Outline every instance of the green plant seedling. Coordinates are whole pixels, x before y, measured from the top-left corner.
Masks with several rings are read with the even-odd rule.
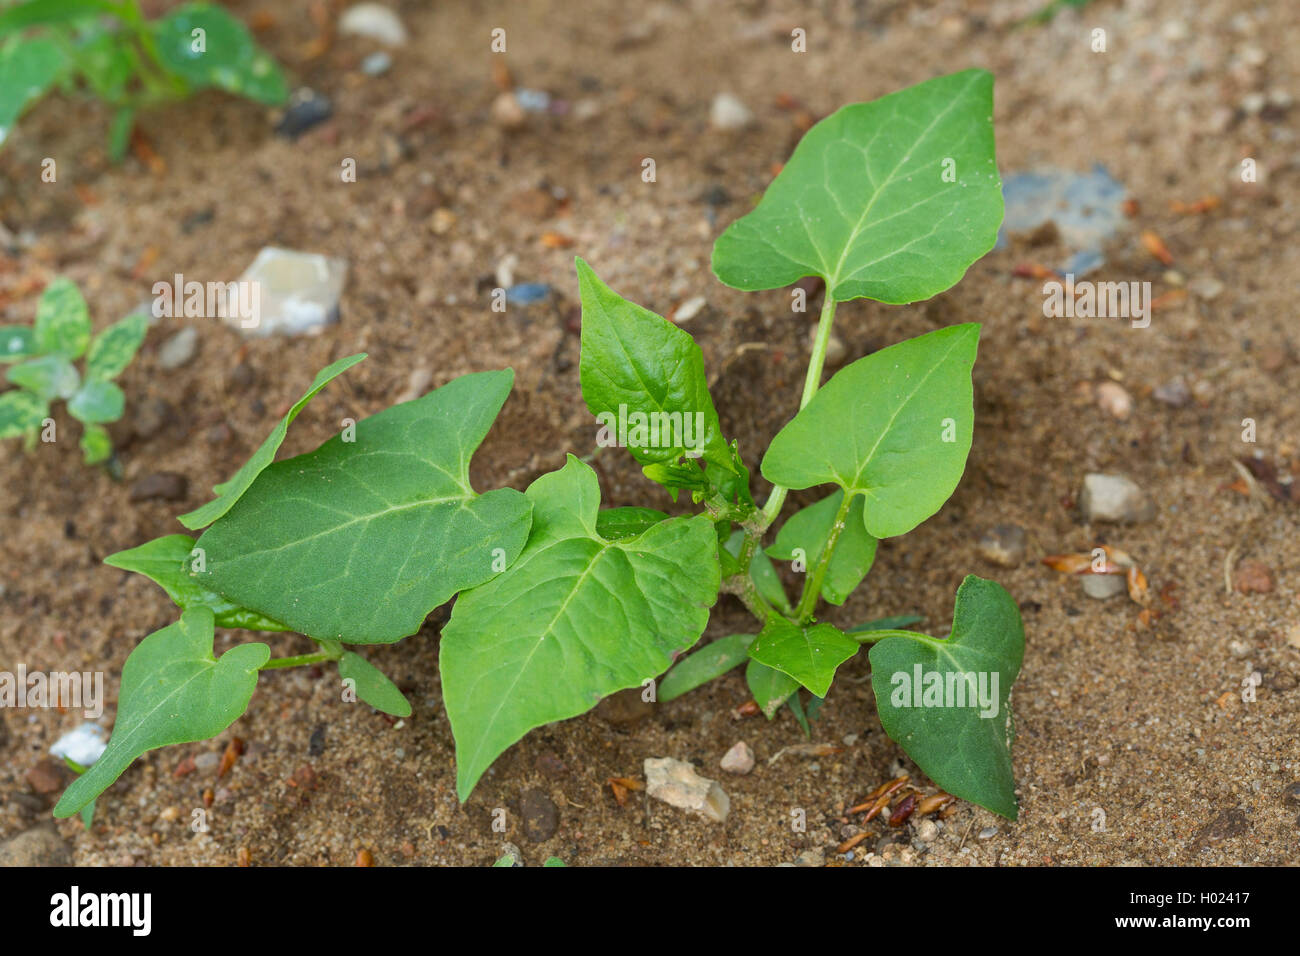
[[[173,534],[106,560],[156,580],[182,609],[181,622],[149,637],[127,659],[117,728],[103,759],[65,793],[55,814],[75,814],[145,749],[220,731],[243,709],[261,670],[334,660],[359,698],[391,713],[410,712],[400,693],[351,646],[390,643],[415,633],[432,609],[457,597],[438,650],[441,687],[455,741],[458,795],[464,802],[495,759],[535,727],[584,713],[615,691],[640,687],[646,699],[671,700],[741,665],[754,700],[770,719],[785,705],[807,733],[842,666],[867,645],[878,709],[885,731],[946,790],[1014,819],[1009,694],[1023,656],[1023,630],[1015,603],[999,585],[970,575],[959,585],[951,635],[942,640],[906,629],[921,619],[907,614],[846,628],[819,616],[821,603],[843,605],[873,566],[879,539],[905,534],[940,510],[961,479],[971,444],[977,324],[935,329],[852,362],[821,383],[837,303],[859,297],[904,304],[942,293],[993,245],[1003,211],[994,152],[991,75],[970,69],[838,111],[811,129],[754,210],[730,226],[714,245],[713,270],[724,283],[742,289],[777,289],[810,275],[824,279],[826,293],[797,414],[779,431],[759,463],[772,491],[760,507],[736,441],[727,439],[708,390],[701,350],[688,333],[613,291],[581,258],[575,263],[582,306],[580,382],[601,445],[620,444],[670,499],[688,492],[695,513],[673,516],[652,507],[603,508],[597,473],[574,455],[521,492],[507,488],[478,493],[469,482],[469,462],[505,402],[514,378],[509,371],[473,373],[362,420],[307,454],[275,463],[275,454],[300,407],[362,355],[325,369],[248,463],[217,489],[214,501],[180,519],[199,539]],[[212,628],[295,629],[318,643],[318,653],[271,660],[265,644],[242,644],[213,659]],[[699,641],[720,594],[733,594],[756,618],[752,633],[732,633],[676,661]],[[817,487],[818,501],[789,516],[766,544],[790,490]],[[804,582],[798,598],[789,599],[773,561],[789,561]],[[202,702],[190,699],[189,681],[204,680]]]
[[[137,112],[211,87],[270,105],[281,105],[288,97],[286,81],[274,60],[254,42],[245,27],[220,6],[210,3],[186,3],[155,20],[145,19],[137,0],[26,0],[0,10],[0,144],[28,106],[49,91],[84,92],[104,102],[113,112],[108,136],[110,156],[115,162],[125,154]]]
[[[0,440],[21,437],[30,451],[40,439],[51,442],[56,438],[55,423],[49,416],[52,401],[65,400],[68,413],[85,425],[80,444],[87,464],[105,462],[112,455],[112,443],[104,425],[122,417],[126,398],[113,380],[127,367],[141,344],[147,329],[147,317],[137,313],[118,321],[93,337],[88,308],[74,282],[58,278],[45,289],[38,303],[34,326],[0,326],[0,363],[8,364],[6,379],[14,388],[0,394]],[[73,363],[84,356],[84,375]]]

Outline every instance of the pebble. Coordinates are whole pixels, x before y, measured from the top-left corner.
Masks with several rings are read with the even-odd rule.
[[[135,481],[130,488],[129,501],[136,502],[155,499],[173,501],[185,499],[188,488],[188,479],[183,475],[171,472],[157,472],[145,476]]]
[[[801,852],[795,859],[794,864],[797,867],[821,867],[825,866],[825,849],[818,847]]]
[[[1234,572],[1234,589],[1243,594],[1266,594],[1272,592],[1274,588],[1274,582],[1271,570],[1267,565],[1258,560],[1248,559],[1239,563]]]
[[[515,269],[518,265],[519,259],[516,253],[508,253],[499,260],[494,271],[494,277],[498,286],[502,288],[509,288],[514,285]]]
[[[387,7],[378,3],[361,3],[349,7],[341,16],[338,24],[339,32],[344,35],[362,36],[394,47],[404,45],[408,38],[406,28],[397,14]]]
[[[69,866],[73,863],[72,850],[51,825],[45,824],[25,831],[0,843],[0,867]]]
[[[979,833],[977,838],[984,840],[989,839],[997,835],[998,831],[996,827],[991,826],[983,828]]]
[[[644,764],[648,795],[670,805],[698,815],[711,822],[724,823],[728,815],[730,806],[729,797],[715,781],[699,775],[690,763],[666,757],[645,759]]]
[[[1243,96],[1240,104],[1243,111],[1248,115],[1255,115],[1261,113],[1267,103],[1267,98],[1265,94],[1260,92],[1252,92]]]
[[[517,868],[525,866],[523,855],[517,846],[512,843],[507,842],[502,844],[500,855],[502,857],[510,856],[513,861],[510,865]]]
[[[916,835],[918,840],[923,843],[931,843],[938,837],[938,829],[937,825],[934,821],[927,819],[923,819],[916,828]]]
[[[1155,515],[1154,505],[1138,485],[1125,476],[1111,474],[1089,473],[1085,477],[1079,500],[1079,506],[1085,520],[1101,522],[1134,523],[1151,520]]]
[[[726,772],[738,775],[745,775],[751,772],[755,765],[755,756],[751,747],[743,740],[733,745],[721,759],[720,766]]]
[[[524,125],[527,121],[528,115],[513,92],[503,92],[496,97],[491,106],[491,117],[495,123],[505,129],[516,129]]]
[[[1121,421],[1129,418],[1133,409],[1133,399],[1127,390],[1121,385],[1112,381],[1104,381],[1097,386],[1095,391],[1097,402],[1100,408],[1108,414]]]
[[[407,386],[394,400],[395,404],[411,401],[422,396],[427,391],[433,380],[433,373],[428,367],[420,367],[412,371],[408,379]]]
[[[378,51],[367,56],[361,61],[360,68],[363,73],[370,76],[379,76],[385,74],[392,67],[392,57],[384,51]]]
[[[232,315],[224,320],[246,336],[318,334],[328,325],[338,321],[338,305],[347,272],[347,263],[341,259],[267,246],[260,250],[255,259],[240,277],[239,282],[257,283],[260,314],[254,327],[243,328],[240,316]]]
[[[523,111],[530,113],[546,113],[550,107],[552,100],[550,94],[544,91],[521,88],[514,90],[516,100]]]
[[[62,759],[68,759],[83,767],[90,767],[100,758],[107,746],[108,738],[107,732],[96,723],[84,722],[75,729],[60,736],[49,749],[50,755]]]
[[[288,105],[275,128],[276,133],[291,139],[295,139],[306,131],[328,119],[332,114],[332,104],[329,98],[308,88],[300,88],[291,95]]]
[[[194,757],[194,763],[196,770],[203,771],[215,770],[218,766],[220,762],[220,755],[214,752],[205,752]]]
[[[1003,567],[1012,568],[1018,567],[1023,561],[1026,551],[1027,534],[1024,528],[1013,524],[1001,524],[991,528],[982,535],[977,546],[980,556],[992,563]]]
[[[1086,574],[1081,576],[1083,592],[1089,597],[1099,600],[1106,600],[1125,592],[1127,587],[1124,575],[1098,574]]]
[[[715,129],[724,130],[737,130],[749,125],[753,120],[753,114],[744,103],[732,94],[724,92],[716,95],[712,102],[710,113],[711,123]]]
[[[189,326],[176,332],[165,341],[159,351],[159,365],[166,370],[174,370],[182,367],[190,362],[197,352],[199,335],[196,328]]]
[[[825,358],[826,367],[835,368],[843,364],[847,354],[847,348],[838,335],[833,332],[828,336]]]
[[[136,437],[142,440],[148,439],[177,420],[174,409],[166,400],[156,397],[146,399],[135,408],[132,417],[132,430]]]
[[[1153,392],[1153,397],[1158,401],[1175,408],[1180,408],[1186,406],[1192,397],[1186,384],[1180,378],[1157,387]]]
[[[684,325],[696,318],[707,305],[707,299],[703,296],[694,296],[681,303],[673,313],[673,321],[679,325]]]
[[[541,843],[551,838],[558,828],[559,821],[557,808],[550,798],[540,790],[530,789],[522,793],[519,804],[519,810],[522,820],[524,835],[530,842]]]
[[[1212,301],[1220,295],[1226,286],[1220,281],[1211,277],[1198,277],[1188,281],[1187,288],[1192,294],[1206,301]]]
[[[63,765],[48,758],[44,758],[25,772],[25,779],[30,788],[36,793],[44,795],[54,793],[62,789],[64,785],[64,772]]]

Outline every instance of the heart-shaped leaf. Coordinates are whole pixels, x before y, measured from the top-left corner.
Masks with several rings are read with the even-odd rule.
[[[793,678],[818,697],[826,697],[838,666],[855,655],[860,644],[829,623],[799,626],[784,620],[770,622],[763,628],[749,651],[751,658]]]
[[[933,79],[870,102],[845,106],[810,129],[753,211],[731,225],[717,240],[713,254],[713,272],[727,285],[746,290],[781,288],[807,276],[821,276],[836,302],[865,296],[886,303],[908,303],[926,299],[954,285],[970,265],[993,247],[1003,214],[1003,200],[996,166],[992,111],[993,76],[984,70],[968,70]]]
[[[33,393],[22,389],[15,389],[0,394],[0,440],[22,436],[40,428],[42,423],[48,414],[48,404]]]
[[[166,67],[196,88],[213,87],[270,105],[279,105],[287,99],[288,91],[283,75],[275,61],[255,43],[243,24],[222,8],[209,3],[189,3],[176,8],[153,24],[158,58]]]
[[[314,638],[356,644],[389,643],[415,633],[427,615],[459,591],[485,582],[514,561],[528,537],[531,506],[523,494],[508,487],[477,496],[469,483],[468,464],[509,394],[514,374],[507,370],[464,375],[416,400],[394,406],[355,424],[355,435],[340,434],[313,452],[268,466],[229,512],[197,541],[207,560],[203,583],[234,602]]]
[[[47,37],[13,37],[0,45],[0,145],[4,142],[9,132],[28,105],[45,93],[58,78],[67,62],[66,54],[57,42]],[[0,20],[7,19],[12,10],[6,10]]]
[[[50,283],[43,292],[38,302],[34,331],[36,348],[43,355],[57,355],[69,360],[78,358],[85,352],[91,338],[91,323],[86,303],[75,283],[65,278],[59,278]]]
[[[860,583],[872,566],[878,541],[865,531],[861,497],[855,496],[851,503],[824,578],[821,591],[823,598],[833,605],[841,605]],[[805,571],[811,571],[820,558],[831,531],[844,494],[838,490],[826,498],[795,513],[783,525],[774,542],[767,550],[768,556],[781,560],[794,560],[798,549],[805,564]]]
[[[260,473],[271,465],[290,425],[304,406],[332,380],[344,371],[366,358],[362,352],[339,360],[319,372],[307,392],[292,406],[263,443],[240,469],[226,482],[216,485],[213,490],[217,497],[194,511],[179,516],[180,523],[193,531],[207,526],[228,512],[253,483]]]
[[[657,690],[657,701],[668,702],[722,675],[748,660],[748,650],[756,636],[736,634],[723,637],[695,651],[677,662],[659,683]]]
[[[88,379],[109,380],[119,375],[129,364],[143,342],[147,328],[147,317],[138,313],[122,319],[106,328],[92,340],[86,362],[86,375]]]
[[[68,412],[81,422],[95,424],[115,421],[122,417],[126,398],[120,388],[112,382],[100,380],[89,380],[68,400]]]
[[[669,517],[666,513],[654,509],[639,507],[620,507],[601,510],[597,517],[597,533],[602,537],[611,540],[626,537],[633,537],[643,533],[655,524]]]
[[[147,751],[167,745],[204,740],[220,734],[245,711],[256,686],[260,667],[270,659],[270,648],[260,643],[242,644],[226,652],[219,660],[213,656],[214,624],[212,612],[202,607],[185,611],[180,620],[146,637],[128,657],[123,667],[116,724],[107,748],[99,759],[63,793],[54,810],[55,817],[71,817],[111,785],[136,758]]]
[[[68,399],[75,395],[80,385],[80,376],[75,366],[66,358],[60,355],[45,355],[11,366],[7,374],[7,381],[11,384],[27,390],[47,402],[57,398]]]
[[[1018,608],[1006,590],[994,582],[969,575],[957,591],[952,632],[945,641],[908,631],[886,631],[869,653],[873,685],[880,719],[887,734],[944,790],[1013,820],[1018,812],[1011,755],[1014,727],[1008,697],[1023,660],[1024,632]]]
[[[638,537],[607,541],[595,531],[601,491],[592,468],[570,456],[564,468],[538,478],[525,492],[533,504],[533,527],[522,555],[503,575],[460,596],[441,638],[440,668],[444,697],[456,743],[457,787],[462,803],[494,759],[535,726],[583,714],[608,695],[658,676],[671,665],[673,654],[694,645],[703,631],[720,583],[715,530],[707,516],[665,519]]]
[[[865,531],[877,539],[906,533],[939,510],[959,483],[971,445],[974,415],[971,370],[976,359],[979,325],[970,323],[937,330],[875,352],[841,369],[774,438],[761,465],[766,479],[795,490],[832,482],[849,492],[862,495]]]
[[[183,534],[174,534],[155,539],[137,547],[115,553],[103,559],[105,564],[144,575],[159,585],[181,609],[207,608],[213,612],[216,626],[264,631],[285,631],[285,626],[258,613],[239,606],[199,583],[201,576],[190,570],[195,558],[195,539]]]
[[[352,651],[345,651],[339,662],[339,673],[344,680],[351,680],[358,698],[378,710],[397,717],[410,717],[412,710],[409,702],[391,680],[364,658]]]

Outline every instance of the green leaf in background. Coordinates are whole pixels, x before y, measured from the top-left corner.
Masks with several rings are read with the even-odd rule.
[[[135,119],[135,109],[128,107],[121,107],[115,111],[110,124],[108,139],[108,155],[111,162],[115,164],[120,162],[125,156],[129,145]]]
[[[1012,820],[1018,815],[1011,755],[1014,727],[1008,697],[1023,660],[1024,632],[1018,608],[1009,594],[997,583],[968,574],[957,591],[952,632],[945,641],[912,632],[896,631],[878,641],[869,652],[878,714],[886,732],[940,788]]]
[[[855,655],[860,644],[832,625],[824,623],[801,627],[786,621],[770,621],[762,630],[750,648],[750,657],[793,678],[818,697],[826,697],[838,666]]]
[[[879,618],[849,628],[846,632],[850,635],[885,630],[899,630],[922,622],[924,618],[920,615],[910,614],[912,615],[901,615]]]
[[[43,94],[58,78],[66,62],[64,51],[54,41],[44,38],[18,38],[14,37],[0,45],[0,144],[4,143],[17,120],[28,105]],[[5,15],[0,15],[1,24]]]
[[[588,408],[608,429],[608,440],[621,442],[642,466],[664,466],[657,470],[646,469],[649,476],[669,486],[688,486],[673,474],[678,469],[702,484],[704,477],[697,463],[700,457],[729,471],[735,462],[722,435],[718,417],[707,387],[702,351],[687,332],[612,291],[580,257],[576,262],[582,306],[580,376],[582,392]],[[697,462],[677,464],[688,452]]]
[[[668,702],[719,677],[748,660],[748,650],[754,639],[754,635],[735,634],[723,637],[710,643],[678,661],[659,682],[656,696],[657,702]]]
[[[995,159],[991,73],[974,69],[939,77],[870,102],[845,106],[809,129],[754,211],[735,222],[718,238],[713,251],[713,271],[724,284],[744,290],[779,289],[807,276],[821,276],[835,301],[864,297],[898,305],[930,298],[955,284],[971,264],[992,249],[1003,214],[1003,199]]]
[[[654,509],[639,507],[618,507],[620,508],[602,509],[597,516],[596,531],[600,536],[609,540],[635,536],[643,533],[655,524],[668,518],[666,513]]]
[[[76,69],[97,97],[111,104],[121,101],[136,70],[136,63],[133,46],[123,40],[119,34],[101,31],[76,47],[75,56]]]
[[[184,534],[174,534],[155,539],[137,547],[115,553],[103,559],[107,565],[143,575],[158,584],[181,609],[206,608],[214,613],[216,626],[262,631],[285,631],[285,626],[262,615],[237,605],[199,583],[200,577],[191,570],[196,540]]]
[[[563,469],[539,477],[525,492],[534,505],[533,526],[523,553],[504,574],[459,596],[440,643],[440,671],[445,702],[456,743],[457,789],[462,803],[495,758],[534,727],[583,714],[607,696],[665,672],[674,653],[692,646],[702,634],[719,587],[716,532],[706,515],[667,519],[635,538],[606,541],[595,531],[601,491],[594,471],[571,455]]]
[[[122,319],[106,328],[92,340],[86,360],[86,378],[107,381],[117,377],[129,364],[144,340],[147,328],[147,319],[145,315],[138,313]]]
[[[32,327],[28,326],[10,325],[12,326],[0,326],[0,363],[7,363],[19,361],[36,355],[34,331]]]
[[[398,717],[410,717],[412,710],[409,702],[391,680],[364,658],[352,651],[345,651],[339,662],[339,671],[343,679],[353,681],[357,697],[379,711]]]
[[[771,721],[783,703],[798,691],[799,683],[788,675],[751,658],[747,666],[745,674],[747,685],[756,702],[766,717]]]
[[[549,857],[543,862],[543,867],[567,867],[567,864],[561,859],[557,857]]]
[[[75,395],[80,385],[80,376],[73,364],[64,357],[57,355],[45,355],[10,366],[7,375],[8,383],[27,390],[47,402],[57,398],[68,399]]]
[[[227,481],[214,487],[216,498],[196,510],[179,516],[180,523],[191,530],[202,529],[227,513],[248,489],[261,472],[271,465],[290,425],[304,406],[332,380],[344,371],[366,358],[364,352],[338,360],[319,372],[307,392],[292,406],[263,443],[243,466]]]
[[[850,506],[822,585],[822,597],[831,604],[841,605],[860,583],[872,566],[878,541],[865,531],[861,497],[855,496]],[[795,513],[784,523],[773,544],[767,548],[768,556],[781,560],[794,560],[796,548],[803,552],[807,573],[820,559],[845,492],[837,490],[826,498]]]
[[[127,658],[122,671],[117,718],[108,746],[101,757],[63,793],[54,810],[55,817],[71,817],[111,785],[138,756],[157,747],[208,739],[222,732],[244,712],[257,683],[259,668],[271,658],[268,645],[257,643],[243,644],[229,650],[219,660],[213,655],[214,623],[210,610],[198,608],[185,611],[180,620],[146,637]]]
[[[506,487],[477,496],[469,482],[469,461],[491,426],[511,389],[514,374],[508,370],[464,375],[414,401],[398,404],[356,423],[354,435],[340,434],[310,453],[270,465],[226,515],[198,539],[206,557],[205,584],[235,602],[315,638],[354,644],[390,643],[415,633],[430,612],[460,591],[483,583],[511,564],[528,539],[531,506],[524,494]]]
[[[102,423],[116,421],[122,416],[125,404],[125,397],[118,385],[107,381],[92,380],[85,383],[68,401],[68,411],[73,417],[85,423]]]
[[[98,464],[108,459],[112,453],[112,444],[110,434],[99,424],[86,424],[79,445],[83,453],[83,458],[86,464]]]
[[[152,24],[159,59],[170,70],[196,88],[213,87],[269,105],[281,105],[288,97],[288,88],[281,70],[272,58],[258,46],[242,23],[217,5],[204,3],[190,3],[176,8]],[[195,30],[203,31],[196,38]]]
[[[750,575],[759,594],[777,610],[783,613],[791,613],[792,609],[780,578],[771,561],[763,551],[756,547],[750,561]],[[724,546],[724,551],[734,558],[739,558],[743,546],[744,532],[738,528],[730,536]]]
[[[877,539],[906,533],[938,511],[959,483],[971,445],[974,418],[971,373],[975,360],[980,326],[970,323],[937,330],[880,350],[842,368],[774,438],[762,462],[762,473],[768,480],[797,490],[830,482],[864,498],[863,516],[866,531]]]
[[[0,393],[0,440],[22,436],[40,428],[43,421],[48,416],[48,404],[36,395],[25,390],[18,389]]]
[[[0,12],[0,38],[35,26],[62,24],[97,15],[116,13],[117,4],[104,0],[30,0],[14,4]]]
[[[57,355],[70,360],[80,357],[86,350],[91,337],[91,323],[86,303],[75,283],[65,278],[57,278],[47,286],[38,302],[34,333],[37,350],[43,355]]]

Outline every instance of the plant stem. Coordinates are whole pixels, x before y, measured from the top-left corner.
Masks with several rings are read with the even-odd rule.
[[[839,537],[844,529],[852,498],[850,494],[844,493],[826,542],[815,566],[807,576],[802,594],[794,615],[797,622],[802,623],[811,618],[821,591],[822,585]]]
[[[340,660],[343,654],[343,648],[340,643],[333,641],[320,641],[321,646],[326,650],[313,654],[307,654],[271,659],[259,669],[261,670],[278,669],[299,666],[304,666],[319,663]]]
[[[827,286],[800,403],[800,411],[809,404],[819,387],[836,307],[836,302]],[[762,529],[766,530],[778,516],[788,493],[788,489],[780,485],[775,485],[762,511]]]

